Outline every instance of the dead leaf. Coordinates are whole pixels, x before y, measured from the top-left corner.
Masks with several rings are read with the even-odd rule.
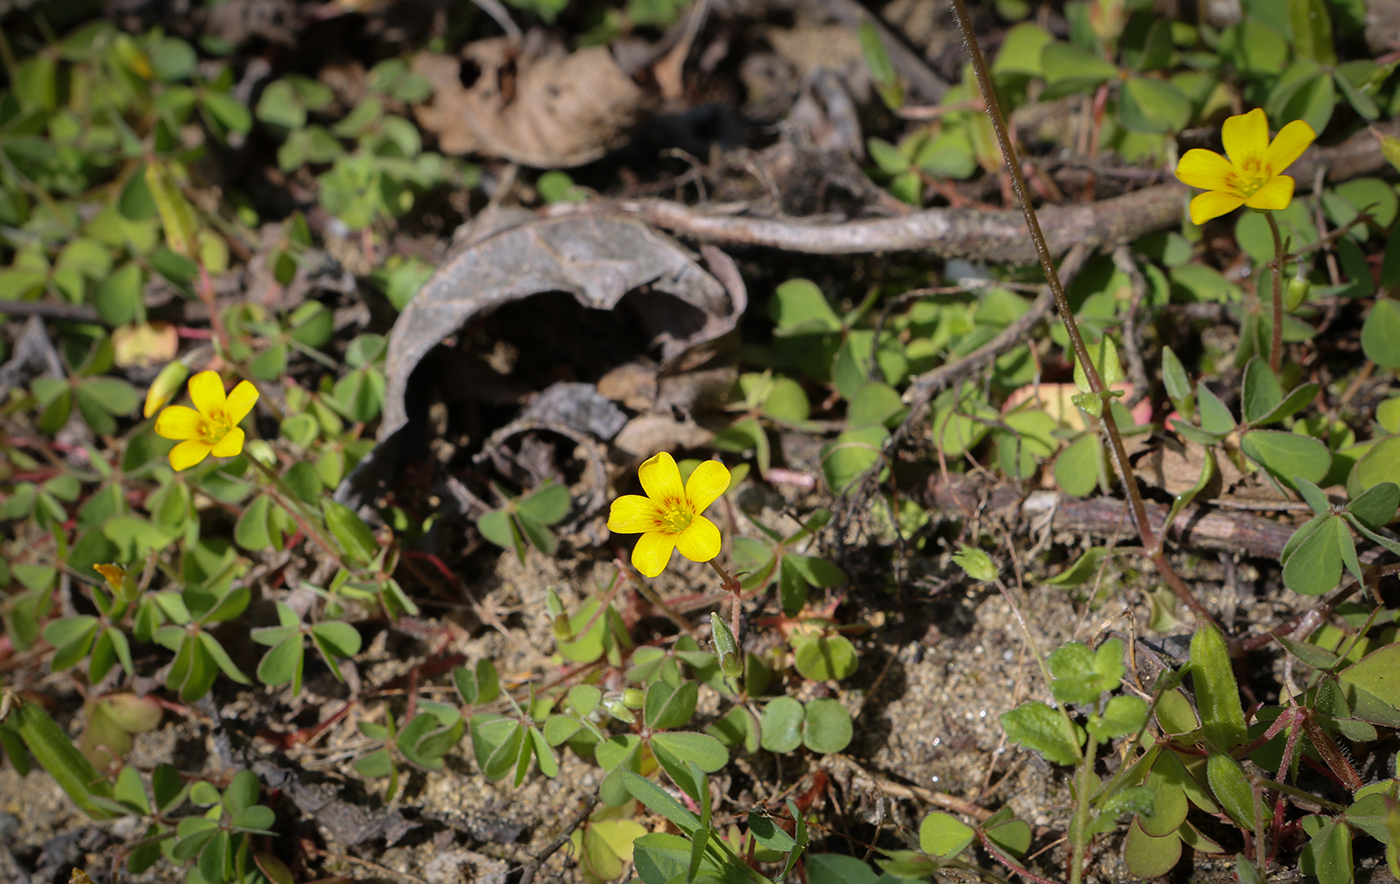
[[[481,153],[540,168],[573,167],[589,162],[626,142],[635,124],[649,111],[655,100],[619,67],[607,47],[594,46],[570,53],[555,42],[536,53],[523,52],[507,37],[468,43],[459,58],[426,52],[414,58],[413,69],[432,83],[435,92],[430,104],[414,107],[419,124],[437,135],[440,150],[449,154]]]
[[[677,419],[670,414],[642,414],[628,422],[614,439],[615,446],[622,451],[637,457],[646,457],[661,451],[706,447],[713,441],[714,433],[697,424],[692,418]]]
[[[87,724],[79,744],[80,751],[99,769],[105,769],[114,759],[125,756],[132,746],[132,735],[153,730],[161,720],[162,708],[154,699],[141,697],[131,693],[109,694],[85,705],[84,710],[87,717]]]
[[[635,411],[645,411],[651,408],[656,400],[657,390],[656,366],[635,362],[630,362],[616,367],[599,379],[596,386],[598,393],[608,399],[618,402]]]
[[[735,296],[672,241],[629,216],[577,215],[539,219],[529,212],[499,212],[479,219],[475,236],[432,277],[402,312],[389,336],[385,409],[379,439],[387,438],[408,422],[404,401],[410,375],[428,352],[469,321],[510,302],[547,292],[569,292],[585,307],[612,311],[628,292],[649,287],[649,295],[629,301],[629,309],[668,362],[731,331],[745,307],[745,295]]]
[[[114,360],[116,365],[123,368],[135,366],[145,367],[170,362],[178,352],[178,335],[174,326],[167,322],[158,321],[149,323],[138,323],[115,328],[111,335],[114,351]]]

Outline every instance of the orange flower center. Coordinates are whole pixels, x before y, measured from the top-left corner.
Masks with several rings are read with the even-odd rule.
[[[1273,178],[1272,170],[1257,157],[1251,157],[1233,166],[1234,171],[1227,180],[1230,185],[1241,195],[1247,198],[1252,196]]]
[[[232,424],[226,411],[213,414],[205,414],[198,427],[198,436],[200,440],[209,445],[217,445],[232,429]]]
[[[695,514],[685,501],[677,500],[666,501],[663,506],[660,518],[662,532],[669,535],[678,535],[684,532],[694,520]]]

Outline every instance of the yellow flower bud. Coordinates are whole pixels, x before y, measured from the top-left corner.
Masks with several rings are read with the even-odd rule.
[[[149,418],[167,404],[180,391],[189,375],[189,368],[181,361],[177,360],[166,364],[149,388],[143,411],[144,417]]]

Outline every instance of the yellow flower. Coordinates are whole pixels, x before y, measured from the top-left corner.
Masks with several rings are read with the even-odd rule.
[[[194,407],[171,406],[164,409],[157,419],[155,432],[166,439],[183,440],[169,454],[171,466],[178,471],[195,466],[212,453],[216,458],[237,456],[242,450],[245,436],[238,424],[251,410],[258,398],[258,391],[249,381],[241,381],[227,397],[220,376],[215,371],[204,371],[194,376],[188,384]]]
[[[662,452],[645,461],[639,469],[639,477],[647,496],[625,495],[612,502],[608,528],[617,533],[642,533],[632,553],[632,564],[646,577],[656,577],[666,568],[674,548],[691,561],[704,562],[712,560],[721,550],[721,538],[718,528],[701,513],[729,487],[731,473],[717,461],[702,461],[683,487],[678,466],[670,454]]]
[[[1228,158],[1209,150],[1193,149],[1180,158],[1175,175],[1185,184],[1208,191],[1194,197],[1190,205],[1191,221],[1198,225],[1226,214],[1243,205],[1256,209],[1281,210],[1287,207],[1294,195],[1294,178],[1280,174],[1303,153],[1317,136],[1305,121],[1296,120],[1286,125],[1271,143],[1268,134],[1268,122],[1264,110],[1256,108],[1248,113],[1227,118],[1222,128],[1223,145]]]

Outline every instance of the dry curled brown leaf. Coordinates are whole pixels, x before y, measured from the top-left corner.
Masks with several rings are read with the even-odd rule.
[[[480,153],[539,168],[573,167],[595,160],[625,142],[635,124],[645,115],[655,100],[619,67],[607,47],[589,47],[570,53],[553,43],[536,53],[521,50],[505,37],[468,43],[460,58],[427,52],[416,57],[412,68],[431,82],[435,93],[431,103],[414,108],[419,123],[437,136],[440,150],[449,154]]]
[[[426,353],[469,320],[509,302],[546,292],[568,292],[586,307],[612,311],[629,291],[646,288],[650,294],[630,302],[630,310],[659,347],[663,361],[672,362],[731,331],[746,306],[744,293],[725,286],[678,245],[634,218],[614,215],[580,215],[542,219],[527,212],[501,212],[493,218],[479,218],[473,237],[444,265],[402,312],[388,340],[386,403],[379,438],[386,439],[407,422],[404,397],[409,377]]]

